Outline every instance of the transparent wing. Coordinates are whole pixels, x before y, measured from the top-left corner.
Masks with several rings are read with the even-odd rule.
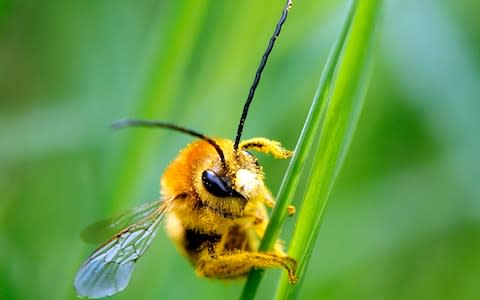
[[[93,252],[77,273],[75,279],[74,284],[78,297],[98,298],[108,296],[116,293],[124,289],[128,283],[134,266],[137,260],[142,256],[149,246],[158,229],[160,223],[166,210],[166,205],[162,203],[152,213],[136,223],[125,228]]]
[[[130,225],[138,222],[154,213],[162,204],[163,199],[142,204],[132,209],[126,211],[114,217],[101,220],[87,226],[81,233],[82,240],[88,243],[99,245],[99,244],[110,238]]]

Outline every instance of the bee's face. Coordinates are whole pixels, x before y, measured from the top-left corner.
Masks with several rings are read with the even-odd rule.
[[[229,140],[228,143],[222,143],[223,149],[226,159],[226,169],[216,157],[210,160],[206,160],[196,172],[195,187],[203,204],[225,215],[237,216],[241,214],[247,203],[257,199],[264,189],[263,177],[263,173],[254,156],[248,152],[243,150],[238,150],[235,154]]]

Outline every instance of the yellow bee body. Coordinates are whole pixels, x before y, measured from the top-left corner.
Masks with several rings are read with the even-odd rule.
[[[161,179],[161,200],[145,204],[106,222],[97,223],[107,225],[103,230],[95,228],[89,232],[117,232],[113,237],[94,251],[80,268],[75,277],[74,284],[77,294],[82,297],[97,298],[108,296],[123,290],[127,285],[136,262],[145,253],[165,216],[167,232],[181,253],[189,259],[200,276],[222,279],[230,279],[243,277],[253,268],[281,267],[287,270],[291,284],[296,281],[295,272],[296,262],[284,253],[278,240],[273,250],[266,252],[258,252],[259,243],[264,234],[268,221],[268,215],[265,206],[273,207],[276,203],[264,183],[264,174],[255,157],[247,151],[252,150],[265,153],[281,159],[289,158],[293,153],[282,148],[280,143],[263,138],[254,138],[241,142],[241,137],[246,117],[256,89],[270,53],[291,8],[292,0],[287,0],[278,23],[263,56],[246,100],[237,130],[235,142],[227,139],[211,138],[196,131],[165,122],[146,120],[121,120],[113,124],[114,128],[135,127],[166,128],[187,134],[201,139],[186,146],[167,168]]]
[[[263,173],[254,156],[245,151],[245,147],[257,148],[261,145],[265,152],[272,152],[279,158],[288,158],[291,153],[281,148],[279,144],[265,139],[253,139],[240,145],[240,150],[234,153],[232,141],[224,139],[214,139],[222,149],[227,163],[227,170],[222,170],[222,164],[214,148],[202,139],[187,146],[168,167],[161,180],[162,194],[165,199],[172,199],[168,204],[166,225],[168,234],[175,243],[180,252],[189,258],[200,276],[224,279],[243,277],[252,267],[285,267],[289,273],[291,280],[295,280],[293,275],[295,262],[284,254],[279,243],[271,253],[257,253],[259,241],[263,236],[268,220],[265,204],[270,206],[274,204],[271,194],[264,184]],[[220,197],[214,195],[206,189],[202,174],[206,169],[214,172],[232,185],[233,190],[238,193],[236,196]]]

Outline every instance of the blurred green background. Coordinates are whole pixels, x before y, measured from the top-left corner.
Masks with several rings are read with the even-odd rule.
[[[125,116],[168,120],[213,135],[233,138],[241,109],[256,68],[284,3],[278,0],[212,1],[178,0],[112,1],[24,1],[2,0],[0,6],[0,299],[75,299],[72,283],[77,269],[95,246],[83,243],[78,236],[82,229],[92,222],[147,201],[158,199],[159,178],[166,166],[191,139],[170,131],[142,130],[111,131],[109,123]],[[386,0],[369,91],[353,143],[329,203],[316,248],[301,293],[301,299],[478,299],[480,290],[480,26],[480,1]],[[282,141],[286,147],[293,148],[307,112],[329,50],[344,19],[348,1],[296,1],[266,70],[245,127],[244,137],[264,136]],[[162,231],[135,270],[128,288],[111,299],[237,299],[243,282],[224,282],[198,279],[187,261],[180,256]],[[272,191],[276,191],[287,163],[259,155]],[[270,299],[279,271],[268,271],[257,299]],[[285,240],[295,220],[286,222]]]

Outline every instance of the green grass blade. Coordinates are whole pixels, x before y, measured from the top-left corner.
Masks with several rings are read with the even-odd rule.
[[[320,80],[306,120],[299,138],[292,158],[288,167],[277,195],[277,203],[272,213],[271,219],[261,242],[259,249],[261,251],[268,251],[273,247],[280,234],[281,227],[287,215],[287,208],[291,203],[297,189],[303,168],[310,152],[319,126],[319,122],[321,119],[322,105],[328,93],[334,72],[352,20],[354,4],[349,9],[345,23],[336,42],[331,50]],[[241,299],[253,299],[263,276],[264,269],[251,270],[241,295]]]
[[[298,285],[289,285],[287,277],[283,274],[276,295],[276,299],[287,299],[295,297],[298,293],[318,234],[325,206],[349,146],[361,110],[369,76],[369,68],[376,25],[380,14],[381,0],[372,0],[370,1],[359,1],[355,5],[355,10],[352,23],[338,65],[337,65],[326,105],[322,107],[325,111],[322,115],[318,145],[304,199],[300,210],[292,239],[290,244],[289,255],[296,259],[298,263],[297,275],[299,279]]]

